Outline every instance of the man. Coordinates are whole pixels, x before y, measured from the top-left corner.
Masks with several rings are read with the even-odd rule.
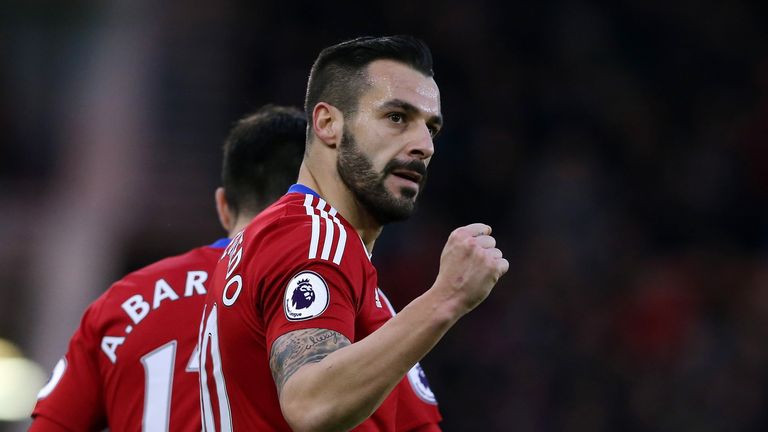
[[[376,272],[368,257],[384,224],[409,217],[425,182],[427,166],[434,152],[433,139],[442,125],[439,90],[432,76],[431,53],[421,41],[406,36],[360,38],[323,49],[310,72],[305,106],[310,122],[305,153],[297,184],[234,237],[219,261],[207,299],[200,334],[200,375],[204,430],[369,430],[386,431],[397,430],[397,385],[409,371],[440,339],[457,320],[482,302],[509,265],[495,245],[490,227],[478,223],[456,229],[450,236],[441,255],[440,271],[433,286],[392,318],[377,285]]]
[[[228,239],[222,239],[210,245],[194,249],[182,255],[164,259],[128,275],[113,285],[86,310],[79,327],[71,339],[67,353],[56,366],[51,380],[40,392],[31,431],[97,431],[108,428],[112,431],[200,431],[200,413],[197,344],[197,332],[208,281]],[[306,124],[304,113],[294,108],[268,106],[238,121],[228,136],[224,146],[223,187],[216,189],[215,200],[220,222],[230,235],[239,231],[262,209],[279,198],[294,180],[304,151]]]

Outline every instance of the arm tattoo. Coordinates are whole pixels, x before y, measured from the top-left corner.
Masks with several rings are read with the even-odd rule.
[[[351,344],[349,340],[340,333],[331,330],[314,328],[289,332],[281,336],[273,343],[270,355],[270,366],[273,378],[280,394],[285,383],[302,365],[319,362],[328,355],[337,350]]]

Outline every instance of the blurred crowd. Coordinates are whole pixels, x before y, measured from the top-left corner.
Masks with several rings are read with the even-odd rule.
[[[121,221],[99,227],[109,240],[95,244],[106,254],[96,286],[81,286],[70,310],[79,311],[123,273],[221,236],[213,209],[213,190],[218,184],[221,143],[232,120],[266,102],[301,105],[308,68],[320,48],[358,34],[412,33],[428,41],[433,52],[447,126],[437,140],[426,191],[412,220],[386,228],[373,253],[382,288],[400,308],[430,285],[437,273],[441,248],[452,228],[479,220],[490,224],[512,267],[486,302],[460,322],[422,363],[445,415],[445,431],[679,431],[754,431],[768,428],[768,45],[766,3],[705,0],[693,2],[634,1],[600,4],[574,0],[527,3],[438,1],[366,4],[269,4],[227,1],[197,5],[171,0],[158,7],[146,1],[79,2],[16,2],[3,14],[0,43],[0,207],[0,336],[14,341],[49,368],[54,361],[37,348],[28,327],[44,309],[39,299],[59,288],[32,275],[47,268],[46,241],[38,232],[58,217],[40,213],[64,208],[95,181],[105,190],[92,194],[96,212]],[[139,140],[114,151],[110,139],[126,140],[119,115],[106,122],[119,128],[93,131],[87,109],[125,91]],[[114,69],[127,79],[111,81],[105,47],[123,47],[113,57],[122,66],[141,60],[138,70]],[[138,95],[123,89],[135,74],[141,76]],[[77,311],[62,331],[68,337],[80,317]],[[78,255],[75,246],[50,253]],[[84,181],[70,178],[90,166]],[[50,351],[64,353],[66,338]],[[98,211],[106,203],[120,211]],[[95,162],[86,150],[104,156]]]

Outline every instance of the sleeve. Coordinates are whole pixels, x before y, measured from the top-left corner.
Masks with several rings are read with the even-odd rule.
[[[311,328],[329,329],[338,332],[354,342],[355,318],[357,308],[355,290],[357,285],[342,267],[316,260],[306,262],[288,271],[281,277],[276,278],[276,286],[268,287],[264,296],[263,309],[267,347],[271,347],[273,342],[280,336],[293,331]]]
[[[277,338],[289,332],[311,328],[329,329],[342,334],[351,341],[355,341],[355,319],[366,278],[365,265],[370,264],[361,244],[347,240],[358,235],[342,225],[322,217],[310,223],[313,219],[303,215],[280,224],[268,235],[262,236],[263,244],[270,245],[261,250],[255,260],[268,256],[269,260],[263,271],[264,277],[258,283],[263,284],[255,290],[260,293],[258,300],[264,323],[267,347],[271,347]]]
[[[51,379],[38,395],[38,401],[32,413],[34,419],[33,430],[58,430],[97,431],[106,428],[106,423],[97,358],[99,347],[90,325],[97,314],[97,301],[88,308],[83,316],[80,326],[71,338],[67,352],[54,369]]]
[[[41,414],[36,416],[33,421],[28,431],[29,432],[77,432],[73,430],[65,427]]]

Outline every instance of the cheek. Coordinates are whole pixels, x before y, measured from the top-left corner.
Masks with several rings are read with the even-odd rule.
[[[391,138],[389,139],[380,141],[377,147],[370,156],[372,162],[377,171],[383,171],[386,166],[392,161],[396,159],[404,159],[400,155],[396,139]]]
[[[389,149],[386,142],[382,141],[383,142],[376,142],[372,148],[363,150],[365,155],[371,164],[374,171],[381,173],[387,165],[396,155],[396,154]]]
[[[355,139],[359,150],[371,163],[375,172],[382,172],[385,166],[398,155],[398,138],[384,130],[379,130],[382,128],[372,127],[356,135]]]

